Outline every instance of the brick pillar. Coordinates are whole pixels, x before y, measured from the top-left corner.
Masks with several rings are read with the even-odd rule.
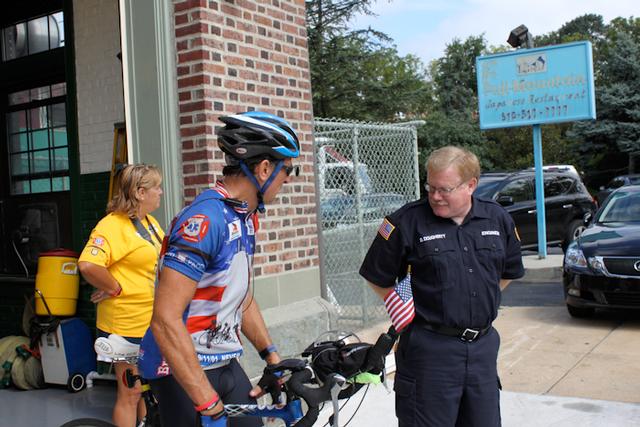
[[[298,133],[302,142],[302,154],[296,162],[301,166],[301,175],[283,188],[280,197],[268,207],[266,215],[261,216],[261,229],[255,259],[255,276],[276,274],[318,266],[318,255],[312,139],[312,109],[309,66],[305,22],[305,0],[278,0],[264,1],[236,0],[219,1],[193,0],[174,0],[174,8],[181,143],[184,180],[184,196],[188,202],[222,175],[223,157],[216,144],[215,127],[222,124],[216,119],[221,115],[253,110],[262,110],[282,117],[291,123]]]

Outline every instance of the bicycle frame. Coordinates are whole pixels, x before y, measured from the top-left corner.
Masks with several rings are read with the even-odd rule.
[[[300,399],[296,399],[289,402],[285,406],[267,405],[235,404],[225,404],[224,406],[228,417],[249,416],[269,417],[278,418],[285,422],[286,427],[289,427],[293,425],[303,417],[302,405]]]

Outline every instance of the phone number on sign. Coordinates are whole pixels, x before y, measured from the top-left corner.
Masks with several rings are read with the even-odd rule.
[[[502,112],[500,117],[502,121],[529,120],[567,116],[568,110],[568,105],[558,105],[556,106],[550,106],[542,108],[534,108],[517,110],[506,112]]]

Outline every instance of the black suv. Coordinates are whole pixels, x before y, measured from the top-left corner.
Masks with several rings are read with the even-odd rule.
[[[589,213],[593,214],[596,210],[596,203],[578,176],[567,172],[544,172],[544,183],[547,245],[560,245],[564,250],[584,229],[584,214]],[[482,174],[475,194],[478,197],[493,200],[502,205],[512,215],[521,239],[521,245],[523,249],[538,248],[535,188],[535,174],[532,170],[507,173],[488,173]]]

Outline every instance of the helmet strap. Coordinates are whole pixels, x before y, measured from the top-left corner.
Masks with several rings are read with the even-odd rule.
[[[240,161],[240,167],[244,173],[254,185],[257,189],[257,195],[258,203],[257,210],[261,213],[265,213],[265,208],[263,200],[263,196],[277,175],[284,165],[284,160],[279,160],[275,167],[273,171],[265,183],[261,187],[252,171],[248,167],[244,161]]]

